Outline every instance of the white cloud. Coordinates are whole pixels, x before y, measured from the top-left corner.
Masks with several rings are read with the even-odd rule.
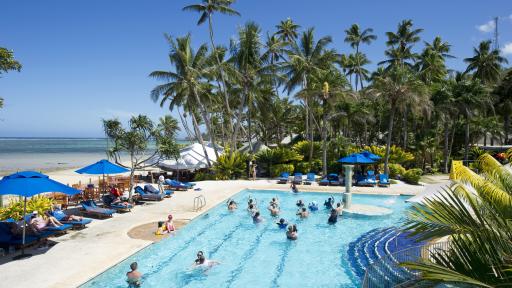
[[[512,14],[510,14],[508,18],[511,20],[512,20]]]
[[[494,20],[491,20],[486,23],[481,25],[476,26],[476,27],[480,32],[487,33],[492,32],[495,28],[495,24]]]
[[[512,53],[512,42],[507,42],[501,49],[501,53],[504,55],[511,55]]]

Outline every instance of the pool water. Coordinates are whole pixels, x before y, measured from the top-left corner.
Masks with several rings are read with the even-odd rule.
[[[347,253],[348,244],[362,234],[375,228],[400,225],[409,204],[405,203],[406,196],[353,195],[353,203],[373,205],[389,208],[394,211],[391,215],[379,217],[367,217],[343,215],[335,225],[328,225],[327,221],[329,212],[322,207],[323,201],[333,194],[325,193],[302,193],[294,194],[282,191],[244,190],[232,197],[239,205],[239,209],[233,212],[227,211],[225,204],[221,204],[192,221],[175,235],[137,252],[80,287],[127,287],[125,275],[131,262],[138,261],[140,271],[144,274],[142,287],[356,287],[360,285],[358,278],[354,276],[349,267]],[[205,272],[190,268],[199,250],[203,251],[208,259],[216,260],[222,263]],[[316,200],[321,206],[319,210],[311,213],[307,219],[300,220],[295,214],[297,210],[295,203],[301,198],[306,204]],[[275,223],[281,217],[298,226],[299,240],[291,241],[286,239],[285,230],[279,229]],[[254,224],[246,209],[249,195],[257,199],[264,222]],[[271,217],[267,207],[270,200],[276,196],[280,199],[281,214],[275,218]],[[336,199],[340,199],[341,195],[337,192]]]

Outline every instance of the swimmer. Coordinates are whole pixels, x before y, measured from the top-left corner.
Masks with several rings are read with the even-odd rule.
[[[299,191],[295,183],[292,182],[291,186],[290,187],[293,193],[298,193]]]
[[[274,199],[273,197],[269,204],[271,205],[273,204],[277,206],[278,208],[279,206],[279,201],[278,197],[274,197]]]
[[[332,209],[334,204],[334,198],[329,197],[324,203],[325,208],[328,209]]]
[[[304,207],[305,206],[305,202],[304,204],[303,200],[299,200],[296,202],[296,206],[299,207]]]
[[[255,223],[259,223],[263,222],[263,218],[261,217],[259,212],[255,212],[253,216],[252,215],[253,223],[257,224]]]
[[[248,206],[252,205],[256,207],[257,205],[257,200],[252,198],[250,195],[248,201]]]
[[[280,222],[275,223],[279,226],[280,229],[285,229],[288,225],[288,224],[284,218],[282,218],[278,221]]]
[[[248,208],[248,212],[252,215],[256,213],[257,211],[258,213],[258,209],[252,204],[250,204]]]
[[[269,205],[268,209],[270,212],[271,216],[278,216],[280,211],[278,207],[274,204],[270,204],[272,205]]]
[[[132,270],[126,273],[128,285],[129,285],[129,288],[137,288],[141,286],[141,280],[142,274],[137,270],[138,266],[137,262],[134,262],[130,264],[130,269]]]
[[[309,214],[308,210],[304,207],[300,208],[296,214],[298,216],[303,219],[308,217],[309,215]]]
[[[317,211],[318,209],[318,203],[317,205],[316,201],[311,202],[308,206],[308,207],[310,210],[311,211]]]
[[[287,239],[292,240],[297,240],[298,238],[298,233],[294,227],[296,225],[289,225],[286,234]]]
[[[338,218],[338,214],[336,210],[337,209],[331,209],[330,215],[328,219],[328,224],[335,224],[337,222]]]
[[[228,205],[227,207],[229,211],[233,211],[237,209],[237,204],[234,200],[230,200],[229,202],[228,200]]]
[[[214,260],[210,260],[206,259],[203,252],[202,251],[198,251],[196,260],[194,261],[193,266],[195,268],[201,268],[208,269],[216,265],[220,264],[220,262]]]
[[[337,203],[336,207],[335,209],[339,217],[340,216],[341,218],[343,211],[343,207],[342,203]]]

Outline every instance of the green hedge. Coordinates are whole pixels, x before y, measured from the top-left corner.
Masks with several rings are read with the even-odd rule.
[[[388,165],[389,173],[389,177],[393,179],[396,179],[398,175],[403,176],[406,172],[406,170],[402,165],[398,164],[390,164]]]
[[[271,177],[275,177],[279,176],[282,172],[286,172],[291,173],[294,171],[294,165],[292,164],[277,164],[272,166],[272,172]]]
[[[409,184],[418,184],[422,174],[423,174],[423,171],[422,170],[418,168],[413,168],[415,169],[410,169],[405,172],[402,177],[403,181]]]

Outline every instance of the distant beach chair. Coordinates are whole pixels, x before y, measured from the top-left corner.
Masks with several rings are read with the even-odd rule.
[[[142,187],[138,186],[137,185],[134,189],[135,193],[139,194],[140,198],[140,200],[145,201],[162,201],[164,197],[164,194],[160,194],[146,193]]]
[[[0,242],[1,246],[14,246],[19,247],[23,246],[23,240],[21,235],[14,235],[11,231],[11,225],[17,225],[13,219],[7,219],[7,220],[0,222]],[[25,246],[28,246],[38,242],[39,241],[47,238],[55,234],[55,232],[49,231],[44,231],[38,235],[25,235]]]
[[[64,224],[64,222],[62,226],[46,226],[44,229],[44,231],[52,232],[54,234],[63,234],[67,233],[67,230],[69,230],[73,228],[73,226],[69,224]],[[24,216],[26,223],[29,223],[31,219],[32,215],[33,214],[28,214]],[[52,235],[47,235],[50,236],[54,236]]]
[[[390,186],[389,175],[384,173],[379,175],[379,184],[377,184],[381,187],[388,187]]]
[[[289,177],[289,172],[282,172],[279,177],[277,183],[280,184],[284,184],[288,183]]]
[[[165,179],[165,183],[171,187],[169,188],[180,191],[185,191],[192,188],[195,184],[187,183],[182,183],[182,182],[170,179]]]
[[[81,202],[82,208],[84,209],[82,213],[101,218],[113,217],[112,216],[116,211],[112,209],[102,208],[98,207],[94,201],[95,200],[86,200]]]
[[[163,185],[160,183],[158,184],[160,192],[161,193],[165,195],[165,197],[171,197],[174,193],[174,191],[173,190],[165,189],[164,185]],[[168,186],[167,184],[166,186]]]
[[[308,173],[307,174],[305,182],[304,180],[304,185],[310,185],[316,181],[316,177],[315,173],[310,173],[312,172]]]
[[[375,175],[368,175],[365,177],[363,176],[356,182],[358,186],[369,186],[373,187],[377,184],[376,177]]]
[[[303,178],[303,174],[301,173],[295,173],[294,176],[293,180],[292,180],[294,184],[296,184],[301,185],[303,181],[302,176]]]
[[[118,212],[130,212],[133,207],[133,205],[129,203],[125,204],[117,203],[113,203],[111,202],[115,199],[110,195],[104,195],[102,198],[103,204],[108,207],[114,209]]]

